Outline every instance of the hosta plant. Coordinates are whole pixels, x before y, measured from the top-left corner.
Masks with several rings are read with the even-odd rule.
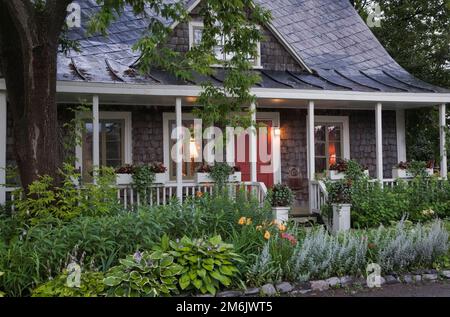
[[[109,270],[104,281],[105,285],[109,287],[108,292],[108,296],[127,297],[145,297],[168,296],[174,294],[178,294],[178,278],[183,269],[182,267],[174,262],[174,257],[168,253],[161,250],[157,250],[152,252],[137,252],[133,255],[119,261],[121,264]]]
[[[209,239],[196,239],[192,240],[186,237],[182,238],[179,242],[170,241],[171,254],[175,257],[175,262],[182,266],[183,268],[179,281],[180,288],[183,290],[199,291],[204,294],[209,293],[214,295],[220,289],[221,285],[228,287],[239,281],[238,274],[237,263],[242,262],[242,260],[238,254],[234,253],[234,248],[232,244],[225,244],[220,236],[216,236]]]
[[[80,287],[72,287],[68,285],[68,272],[64,272],[52,280],[51,280],[37,287],[32,293],[32,297],[96,297],[104,295],[105,286],[103,283],[103,274],[98,272],[90,272],[82,273],[80,279]]]

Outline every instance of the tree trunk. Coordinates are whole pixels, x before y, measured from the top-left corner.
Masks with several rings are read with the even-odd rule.
[[[6,82],[7,93],[12,115],[15,141],[15,152],[23,189],[26,190],[30,184],[41,176],[48,175],[58,181],[58,171],[62,164],[58,139],[58,128],[56,94],[56,73],[58,41],[65,17],[65,9],[68,1],[56,1],[48,0],[45,10],[38,11],[30,1],[16,0],[0,0],[0,59]]]

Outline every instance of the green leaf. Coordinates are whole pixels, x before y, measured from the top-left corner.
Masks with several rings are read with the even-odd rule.
[[[180,277],[179,282],[181,289],[184,290],[190,285],[191,281],[191,280],[188,274],[185,274]]]
[[[202,287],[203,283],[201,280],[197,279],[196,279],[192,281],[192,284],[198,289],[200,289]]]
[[[112,276],[108,277],[107,277],[103,280],[104,284],[110,287],[114,287],[120,284],[120,279],[118,279]]]

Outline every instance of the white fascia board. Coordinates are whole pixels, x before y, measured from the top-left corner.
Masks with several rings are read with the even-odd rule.
[[[255,88],[251,91],[257,98],[264,99],[283,99],[300,100],[333,101],[386,102],[423,103],[434,103],[439,104],[446,103],[450,103],[450,93],[397,93],[338,91],[316,90],[282,89],[268,88]],[[159,96],[188,97],[194,97],[199,96],[202,91],[201,86],[175,85],[148,85],[116,83],[69,82],[63,81],[59,81],[57,85],[57,93],[86,94],[113,95]]]

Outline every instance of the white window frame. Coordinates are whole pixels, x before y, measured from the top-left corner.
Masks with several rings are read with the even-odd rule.
[[[132,116],[131,112],[117,112],[106,111],[102,112],[99,112],[99,120],[124,120],[124,164],[133,164],[132,137]],[[82,163],[83,153],[82,145],[76,145],[76,169],[83,169]],[[77,114],[77,118],[81,120],[86,120],[92,119],[92,114],[89,112],[81,112]]]
[[[189,24],[189,48],[192,49],[194,45],[194,28],[204,27],[204,23],[200,21],[190,21]],[[256,69],[261,69],[263,68],[261,64],[261,43],[259,40],[257,43],[257,51],[258,53],[256,59],[255,57],[253,68]],[[223,67],[220,65],[211,65],[214,67]]]
[[[319,123],[325,123],[323,124],[333,123],[342,124],[343,129],[342,144],[343,159],[347,160],[351,160],[350,143],[349,120],[349,116],[315,116],[314,123],[315,121],[315,125]],[[309,150],[309,126],[308,115],[306,116],[307,138],[307,147]],[[309,174],[309,163],[308,165],[308,176]],[[309,159],[309,154],[308,157]]]

